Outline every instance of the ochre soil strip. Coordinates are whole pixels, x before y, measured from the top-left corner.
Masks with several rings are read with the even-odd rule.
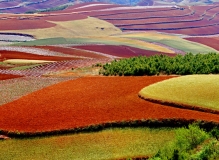
[[[43,89],[23,97],[15,101],[1,106],[0,109],[0,129],[7,131],[34,132],[48,131],[73,128],[118,121],[149,119],[153,119],[182,118],[187,120],[194,119],[219,122],[219,115],[171,107],[146,101],[138,97],[138,92],[144,87],[157,82],[167,79],[172,78],[172,76],[146,76],[142,77],[86,77],[57,84]]]

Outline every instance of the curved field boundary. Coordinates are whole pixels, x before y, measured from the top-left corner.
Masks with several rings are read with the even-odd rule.
[[[155,22],[146,23],[142,23],[138,24],[140,23],[126,24],[117,24],[114,26],[119,27],[129,26],[140,25],[144,25],[159,24],[165,24],[178,23],[193,22],[202,21],[203,19],[203,17],[197,19],[185,20],[173,21],[169,21]]]
[[[71,44],[67,45],[61,45],[45,46],[33,46],[36,48],[49,49],[47,50],[58,52],[65,54],[70,55],[77,57],[85,58],[90,59],[105,59],[106,57],[105,55],[97,54],[93,52],[89,51],[75,49],[75,47]],[[78,43],[76,46],[79,45]]]
[[[185,109],[194,110],[202,112],[205,112],[215,114],[219,114],[219,111],[217,110],[216,110],[205,108],[198,106],[191,105],[180,103],[166,101],[153,99],[154,98],[148,98],[144,96],[139,94],[139,97],[143,99],[151,102],[160,104],[165,105],[171,106],[173,107]]]
[[[108,15],[107,13],[103,14],[97,14],[101,12],[100,10],[100,12],[98,11],[96,15],[95,12],[87,13],[86,14],[86,15],[93,16],[99,18],[99,16],[106,16],[119,15],[123,15],[124,14],[125,15],[131,13],[129,14],[136,13],[145,13],[149,12],[152,13],[150,12],[154,13],[152,12],[164,11],[168,11],[177,10],[174,8],[167,8],[169,9],[154,10],[146,10],[138,11],[140,10],[134,11],[130,11],[128,10],[127,12],[127,9],[125,13],[123,9],[121,12],[122,13],[112,13],[112,11],[110,15],[110,12]],[[104,12],[103,10],[102,12]]]
[[[29,37],[34,39],[34,37],[32,35],[19,33],[11,33],[3,32],[5,33],[0,33],[0,35],[13,35],[20,36]]]
[[[219,123],[210,121],[205,121],[193,119],[188,120],[186,119],[175,118],[171,118],[169,119],[145,119],[137,120],[119,121],[99,124],[73,128],[57,130],[50,131],[34,132],[24,132],[14,131],[0,130],[0,134],[5,135],[9,138],[9,137],[14,138],[22,138],[39,137],[52,136],[56,135],[71,134],[86,133],[93,132],[97,132],[108,129],[114,128],[118,128],[135,127],[133,128],[140,127],[148,127],[152,128],[169,127],[177,128],[178,127],[184,127],[189,125],[190,124],[195,123],[199,124],[202,128],[209,130],[213,129],[215,127],[219,127]]]
[[[13,75],[6,75],[6,77],[11,78],[9,79],[4,79],[6,80],[1,79],[0,82],[0,96],[1,94],[0,105],[2,105],[11,102],[20,98],[24,96],[33,92],[52,85],[62,82],[78,78],[76,77],[65,77],[61,78],[55,77],[49,78],[51,77],[39,77],[41,78],[33,77],[24,77]],[[3,78],[5,77],[4,75],[0,74],[0,77]]]
[[[164,53],[156,51],[145,50],[137,48],[121,45],[120,46],[110,45],[77,45],[79,46],[74,46],[74,48],[99,52],[103,52],[105,54],[111,55],[117,57],[117,58],[122,57],[130,57],[143,55],[146,56],[157,55],[162,54],[170,56],[175,56],[175,54],[171,53]],[[168,47],[163,45],[163,47],[167,48]],[[155,44],[160,46],[162,45],[160,44]],[[174,51],[176,51],[175,49]],[[169,48],[170,50],[170,47]]]
[[[158,31],[162,30],[166,31],[164,30],[180,30],[187,29],[200,28],[204,28],[208,27],[215,26],[219,25],[219,23],[215,23],[217,24],[202,25],[198,26],[192,26],[184,27],[170,28],[120,28],[123,30],[158,30]],[[135,27],[137,26],[132,26]]]
[[[38,65],[38,66],[23,70],[16,70],[0,69],[0,73],[5,74],[10,74],[23,76],[30,77],[40,77],[47,74],[53,74],[57,72],[69,70],[78,68],[91,66],[97,63],[106,63],[111,61],[111,59],[87,59],[85,60],[76,60],[60,61],[54,62]]]
[[[45,49],[30,47],[22,47],[6,46],[0,46],[0,51],[15,51],[15,52],[19,51],[20,52],[33,54],[38,55],[49,56],[64,57],[71,57],[73,58],[74,56],[69,55],[54,51],[47,50]]]
[[[10,103],[0,106],[0,130],[15,132],[27,132],[31,133],[40,132],[47,132],[77,128],[107,123],[118,122],[131,121],[145,119],[182,119],[191,120],[193,119],[207,121],[219,122],[219,115],[171,107],[153,103],[143,100],[138,97],[138,93],[140,89],[150,84],[174,77],[171,76],[154,76],[150,77],[85,77],[61,83],[39,90]]]
[[[204,112],[214,113],[215,114],[219,114],[219,108],[218,106],[219,102],[217,98],[219,94],[218,90],[219,86],[217,83],[219,76],[217,75],[190,75],[186,76],[183,76],[168,80],[158,83],[145,87],[139,92],[139,96],[147,100],[154,101],[158,103],[162,103],[177,107],[189,109],[192,109]]]
[[[172,47],[158,42],[153,42],[151,43],[156,44],[167,48],[171,50],[177,54],[181,54],[184,55],[187,53],[185,51],[175,48]]]
[[[134,20],[145,19],[160,18],[164,18],[179,17],[183,17],[190,16],[195,14],[195,11],[190,11],[192,12],[183,15],[179,15],[169,16],[150,16],[142,17],[128,18],[102,18],[102,20],[133,20],[136,19]]]
[[[17,59],[34,60],[39,60],[56,61],[73,60],[85,59],[85,57],[81,57],[77,56],[73,57],[74,56],[69,57],[63,56],[65,57],[58,56],[54,56],[40,55],[29,53],[16,51],[12,51],[0,50],[0,61],[4,61],[10,59]],[[44,51],[47,52],[49,51]]]
[[[175,30],[160,30],[160,32],[175,33],[179,34],[183,34],[193,36],[214,36],[219,34],[219,28],[218,30],[219,25],[215,25],[213,26],[198,28],[187,28]],[[134,28],[133,30],[135,30]]]
[[[215,37],[190,37],[188,38],[184,38],[184,39],[195,42],[203,44],[213,48],[217,50],[219,50],[219,44],[218,46],[219,42],[219,38]]]

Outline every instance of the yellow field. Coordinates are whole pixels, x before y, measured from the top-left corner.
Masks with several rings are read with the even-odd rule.
[[[219,79],[219,75],[191,75],[189,76],[183,76],[163,81],[149,86],[142,89],[139,93],[142,96],[149,99],[152,99],[164,102],[172,102],[178,104],[185,104],[187,105],[203,107],[216,110],[219,110],[219,82],[218,84]]]
[[[174,53],[173,51],[169,50],[169,49],[158,45],[143,41],[139,40],[132,39],[130,38],[114,37],[101,37],[103,38],[98,38],[105,41],[112,41],[112,42],[120,44],[134,47],[143,49],[147,49],[161,52],[168,53]]]
[[[3,32],[20,33],[33,35],[36,39],[42,39],[60,37],[66,38],[81,37],[88,37],[90,36],[95,37],[108,36],[108,35],[121,33],[121,30],[116,27],[113,25],[105,21],[95,18],[89,17],[89,18],[81,20],[68,21],[58,22],[48,21],[57,25],[54,27],[42,29],[35,29],[21,30],[5,31]]]
[[[117,35],[116,36],[116,37],[120,37],[127,38],[137,39],[149,42],[154,42],[166,45],[171,47],[177,49],[181,50],[185,52],[200,53],[218,52],[218,51],[208,46],[198,43],[189,41],[182,38],[176,35],[172,35],[163,33],[153,32],[139,32],[134,33],[125,33]]]
[[[122,129],[111,129],[99,132],[70,135],[58,136],[43,138],[28,139],[24,139],[18,140],[14,139],[6,141],[0,141],[0,159],[9,160],[16,160],[33,159],[38,160],[42,159],[51,160],[57,159],[56,160],[62,159],[67,160],[96,160],[111,159],[126,158],[140,156],[151,156],[155,154],[163,145],[172,140],[175,135],[174,129],[160,129],[138,128],[133,129],[131,128],[124,128]]]

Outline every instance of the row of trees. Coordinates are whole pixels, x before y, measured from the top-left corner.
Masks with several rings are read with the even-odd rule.
[[[148,57],[142,56],[125,59],[117,60],[115,60],[110,63],[103,65],[103,69],[101,71],[100,69],[100,74],[106,75],[107,76],[111,75],[128,76],[133,76],[154,75],[158,75],[163,74],[167,75],[174,74],[178,75],[201,74],[218,74],[219,72],[219,54],[214,53],[202,54],[197,54],[195,55],[191,53],[187,53],[186,55],[178,55],[174,57],[170,57],[165,55],[157,55]]]

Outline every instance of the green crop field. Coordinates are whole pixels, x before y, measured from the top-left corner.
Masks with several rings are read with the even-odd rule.
[[[187,76],[183,76],[167,80],[157,83],[151,85],[142,89],[139,93],[141,96],[147,99],[151,99],[156,100],[163,102],[169,102],[179,104],[184,104],[186,105],[202,107],[210,109],[219,110],[219,99],[218,101],[219,94],[218,89],[219,91],[219,85],[218,81],[219,79],[219,75],[191,75]]]
[[[196,53],[203,53],[216,52],[218,51],[214,49],[205,45],[189,41],[181,38],[177,36],[163,34],[151,32],[147,33],[143,33],[129,34],[123,34],[118,36],[121,37],[132,38],[142,40],[148,42],[154,42],[166,45],[171,47],[177,49],[181,50],[185,52],[191,52],[195,54]]]
[[[165,144],[172,140],[175,135],[175,129],[167,128],[160,129],[140,128],[126,128],[120,129],[110,129],[98,132],[90,133],[84,133],[72,135],[68,135],[49,137],[42,138],[22,139],[14,139],[6,141],[0,141],[0,159],[9,160],[14,159],[12,160],[35,159],[43,159],[52,160],[56,159],[75,160],[85,160],[112,159],[133,157],[140,156],[152,156]]]

